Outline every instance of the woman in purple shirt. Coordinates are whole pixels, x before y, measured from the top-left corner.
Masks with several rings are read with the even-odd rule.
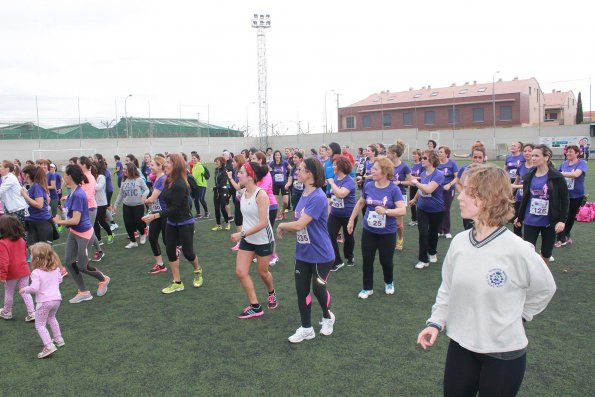
[[[512,185],[514,196],[515,201],[514,205],[515,213],[515,219],[518,215],[518,211],[520,206],[521,199],[523,195],[523,178],[533,167],[532,156],[532,152],[535,146],[534,144],[530,143],[526,143],[523,147],[523,155],[525,160],[517,170],[517,175],[516,179]],[[522,225],[518,226],[513,222],[513,232],[518,236],[522,238]]]
[[[438,152],[438,157],[440,162],[436,169],[443,174],[444,178],[443,185],[444,213],[441,224],[438,231],[438,236],[444,236],[448,239],[452,239],[451,228],[450,211],[452,203],[454,199],[455,190],[455,179],[458,169],[457,163],[450,159],[451,149],[447,146],[440,146]]]
[[[383,272],[385,287],[385,294],[390,295],[394,294],[393,261],[396,240],[397,224],[396,218],[405,214],[406,210],[404,201],[400,188],[391,181],[394,175],[394,165],[387,157],[380,157],[375,160],[372,170],[372,178],[370,182],[364,184],[361,197],[353,209],[348,225],[348,233],[353,233],[355,226],[355,220],[365,206],[365,212],[363,222],[363,230],[361,239],[363,282],[363,288],[358,294],[359,299],[366,299],[373,294],[373,282],[374,262],[377,250]]]
[[[328,204],[326,195],[323,189],[325,183],[324,168],[318,159],[307,159],[299,165],[298,180],[306,186],[304,192],[295,209],[295,221],[278,224],[277,233],[280,240],[284,232],[291,231],[296,232],[295,280],[298,304],[301,320],[301,325],[294,334],[288,338],[290,343],[297,343],[314,338],[316,335],[311,323],[311,305],[310,290],[312,290],[322,309],[323,316],[322,321],[321,335],[327,336],[332,334],[335,317],[330,310],[331,298],[326,286],[329,274],[334,261],[334,253],[327,228],[328,218]]]
[[[413,178],[419,180],[420,175],[423,170],[421,163],[421,159],[422,153],[420,149],[416,149],[411,152],[412,159],[411,168],[410,166],[412,179],[410,182],[409,197],[414,198],[418,190],[413,182]],[[417,221],[417,208],[414,204],[411,207],[411,221],[409,222],[409,226],[416,226],[418,222]]]
[[[29,205],[28,214],[25,218],[28,234],[28,238],[27,242],[29,246],[39,242],[46,242],[51,243],[53,240],[53,226],[50,220],[51,216],[48,206],[49,199],[47,188],[47,178],[45,170],[41,167],[37,167],[32,165],[27,165],[23,170],[26,183],[31,186],[28,190],[23,188],[20,193]]]
[[[405,145],[403,141],[397,140],[396,144],[389,146],[387,152],[387,157],[394,163],[394,175],[392,180],[399,188],[404,198],[406,198],[407,190],[407,186],[409,186],[412,179],[411,170],[407,164],[401,161],[401,157],[405,149]],[[397,219],[397,240],[395,249],[402,252],[404,245],[404,216],[399,216]]]
[[[518,172],[518,170],[525,160],[523,154],[521,151],[524,145],[520,142],[516,141],[511,143],[510,149],[511,153],[506,156],[505,163],[505,169],[510,177],[512,183],[515,180]]]
[[[570,237],[570,232],[574,224],[575,219],[585,195],[585,188],[584,184],[588,166],[586,161],[579,158],[579,148],[575,145],[567,146],[567,160],[560,165],[559,170],[565,178],[568,189],[569,197],[569,204],[568,217],[563,231],[558,233],[555,247],[559,247],[568,244],[572,244],[572,240]]]
[[[269,163],[270,172],[273,183],[273,193],[275,196],[282,195],[283,206],[283,210],[278,212],[276,220],[286,219],[286,213],[289,203],[289,194],[285,186],[288,180],[289,170],[288,162],[282,158],[282,154],[278,149],[273,154],[273,161]]]

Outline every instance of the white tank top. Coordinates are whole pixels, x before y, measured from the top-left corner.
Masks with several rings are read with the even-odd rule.
[[[242,196],[240,202],[241,210],[243,218],[242,230],[246,231],[252,228],[258,224],[258,205],[256,201],[256,197],[262,189],[257,187],[254,193],[250,198],[246,198],[246,191]],[[256,245],[262,245],[274,242],[274,237],[271,225],[268,219],[268,208],[267,210],[267,226],[263,229],[254,234],[245,237],[245,239],[248,243]],[[266,192],[262,191],[266,194]]]

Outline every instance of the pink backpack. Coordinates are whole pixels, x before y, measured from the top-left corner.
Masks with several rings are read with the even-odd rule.
[[[591,202],[587,202],[582,206],[580,207],[578,212],[576,216],[576,220],[579,222],[590,222],[595,221],[595,203]]]

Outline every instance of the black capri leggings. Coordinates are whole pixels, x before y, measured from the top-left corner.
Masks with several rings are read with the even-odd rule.
[[[229,193],[228,189],[219,188],[215,188],[213,197],[215,210],[215,218],[217,225],[221,225],[221,215],[223,215],[224,221],[229,224],[229,218],[225,207],[228,203]]]
[[[243,215],[242,215],[240,202],[234,197],[233,201],[234,203],[234,222],[237,228],[243,225]]]
[[[131,242],[136,242],[136,238],[134,236],[134,232],[137,231],[141,236],[144,232],[145,225],[142,219],[145,210],[145,206],[141,204],[142,205],[133,206],[123,205],[123,217],[125,225],[126,230],[129,238]]]
[[[334,264],[337,265],[343,262],[339,250],[337,239],[340,230],[343,230],[344,241],[343,252],[346,260],[354,260],[354,252],[355,242],[354,235],[347,232],[347,225],[350,217],[337,217],[329,214],[328,223],[328,231],[335,254],[335,259]],[[356,228],[358,219],[356,216],[354,223],[354,231]]]
[[[153,220],[149,225],[149,231],[148,238],[151,249],[154,256],[161,256],[162,254],[161,249],[159,243],[159,236],[161,233],[162,240],[164,245],[166,244],[165,235],[166,228],[167,222],[167,217],[160,217]]]
[[[310,288],[312,288],[313,292],[321,307],[323,312],[323,317],[330,318],[329,311],[331,303],[331,297],[326,285],[333,262],[321,263],[316,264],[296,260],[295,265],[295,281],[299,312],[300,310],[301,323],[302,327],[307,328],[311,327],[311,305]]]
[[[26,221],[27,225],[28,241],[29,246],[34,244],[38,242],[46,242],[51,244],[53,240],[53,227],[51,222],[49,220],[45,221]]]
[[[529,242],[535,246],[536,246],[537,238],[541,233],[541,257],[549,259],[552,255],[554,245],[556,237],[555,226],[551,225],[546,227],[540,227],[532,226],[524,224],[524,240]]]
[[[361,246],[363,261],[362,260],[363,282],[363,289],[368,290],[373,290],[374,261],[376,254],[378,250],[379,261],[382,267],[385,284],[393,283],[393,259],[395,250],[396,238],[396,233],[382,234],[378,234],[372,233],[363,228],[361,239]]]
[[[95,219],[94,227],[94,231],[95,235],[100,242],[101,240],[101,227],[107,232],[108,236],[113,234],[109,225],[106,220],[107,205],[102,206],[97,206],[97,215]]]
[[[410,207],[411,209],[411,220],[415,222],[417,221],[417,207],[418,206],[414,205]],[[418,190],[417,186],[410,186],[410,198],[416,197],[415,196]]]
[[[499,359],[485,354],[474,353],[462,347],[456,342],[451,340],[448,348],[444,376],[444,397],[476,397],[478,390],[481,397],[501,397],[516,396],[523,380],[526,366],[526,353],[516,359],[510,360]]]
[[[174,226],[167,224],[165,230],[165,242],[168,259],[171,262],[178,260],[176,252],[176,247],[181,244],[182,248],[182,252],[185,258],[191,263],[196,257],[193,247],[194,227],[194,223],[191,224],[178,226]]]
[[[582,202],[585,196],[577,198],[569,198],[569,206],[568,217],[565,223],[565,227],[563,231],[557,235],[557,240],[563,242],[570,238],[570,233],[575,221],[578,212],[580,208]]]

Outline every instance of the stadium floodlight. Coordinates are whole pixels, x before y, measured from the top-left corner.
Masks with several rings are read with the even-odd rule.
[[[268,112],[267,89],[266,49],[265,33],[265,29],[270,28],[271,26],[270,14],[253,14],[251,27],[257,29],[257,49],[258,71],[258,93],[259,115],[259,134],[262,146],[268,147]]]

